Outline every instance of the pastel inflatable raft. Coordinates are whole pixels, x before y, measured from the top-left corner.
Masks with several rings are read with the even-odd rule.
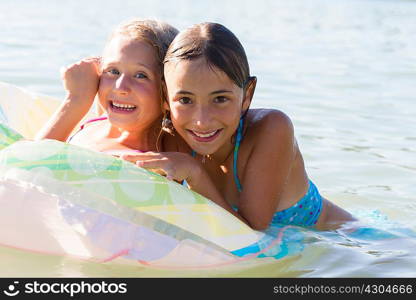
[[[0,245],[30,251],[48,254],[63,255],[100,262],[116,261],[121,263],[138,264],[163,268],[193,268],[216,267],[250,259],[259,259],[263,262],[272,261],[302,251],[302,233],[298,228],[287,226],[277,226],[267,232],[254,231],[242,222],[207,199],[172,181],[111,156],[53,140],[30,141],[34,134],[57,107],[59,100],[32,94],[11,85],[0,83],[1,98],[0,107],[0,196]]]
[[[365,255],[365,262],[369,253],[390,255],[395,251],[401,255],[405,252],[414,253],[416,235],[413,230],[390,224],[383,215],[369,216],[365,211],[363,216],[375,222],[376,227],[363,224],[344,230],[320,232],[292,226],[274,226],[263,232],[254,231],[236,218],[208,200],[180,185],[114,157],[57,141],[47,140],[35,142],[30,140],[61,102],[57,99],[34,94],[11,85],[0,83],[0,246],[49,255],[67,256],[78,259],[102,263],[116,263],[175,271],[192,269],[198,271],[204,269],[219,275],[219,266],[227,275],[234,265],[238,271],[260,267],[262,274],[276,274],[269,269],[275,268],[282,258],[288,261],[296,260],[298,268],[312,270],[317,267],[310,260],[320,260],[318,253],[334,249],[343,249],[339,255]],[[414,267],[411,259],[403,265],[397,257],[398,264],[407,266],[404,271],[414,277]],[[326,265],[326,259],[322,257],[322,266]]]

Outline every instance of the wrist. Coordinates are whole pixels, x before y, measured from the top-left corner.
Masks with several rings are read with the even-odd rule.
[[[193,162],[194,162],[191,168],[188,176],[186,179],[186,180],[190,187],[198,185],[200,180],[203,176],[205,171],[204,171],[203,167],[200,162],[192,158]]]
[[[92,105],[94,100],[90,101],[79,95],[69,94],[67,94],[63,102],[63,106],[66,109],[84,114],[88,112]]]

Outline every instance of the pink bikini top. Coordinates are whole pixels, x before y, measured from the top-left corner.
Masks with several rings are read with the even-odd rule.
[[[94,122],[108,119],[107,116],[103,116],[101,117],[93,118],[88,120],[82,124],[81,123],[80,129],[76,132],[70,137],[69,138],[67,141],[68,143],[72,140],[74,136],[80,132],[82,130],[83,130],[86,124]]]
[[[131,152],[136,152],[143,153],[143,151],[131,149],[118,149],[110,150],[112,149],[108,150],[102,151],[101,152],[113,155],[121,156],[123,154]],[[69,143],[75,135],[79,133],[80,131],[84,129],[85,125],[94,122],[108,119],[108,117],[107,116],[103,116],[101,117],[93,118],[88,120],[81,125],[79,130],[69,138],[67,142]]]

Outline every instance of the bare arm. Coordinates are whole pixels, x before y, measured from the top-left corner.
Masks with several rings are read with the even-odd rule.
[[[35,138],[36,140],[47,139],[53,139],[65,142],[73,130],[86,114],[87,112],[80,110],[78,106],[70,98],[66,98],[63,102],[59,108],[37,134]]]
[[[246,220],[239,214],[235,211],[233,209],[227,201],[226,201],[212,181],[209,175],[205,170],[201,164],[198,162],[199,167],[193,169],[193,174],[188,177],[187,182],[190,189],[199,193],[208,199],[209,199],[217,204],[247,224],[248,224],[247,220]]]
[[[77,125],[88,112],[92,105],[98,89],[99,77],[99,58],[87,58],[66,68],[62,73],[63,84],[67,94],[66,98],[54,114],[38,133],[35,138],[36,140],[45,139],[55,139],[61,141],[66,141],[71,133]]]
[[[247,162],[242,182],[243,190],[240,195],[239,204],[239,214],[246,219],[251,227],[259,230],[266,229],[269,225],[275,213],[282,194],[285,187],[295,158],[296,148],[293,126],[289,118],[281,112],[274,111],[270,113],[253,128],[257,133],[253,142],[254,146]]]
[[[209,199],[229,212],[247,224],[247,221],[236,212],[232,208],[225,200],[212,181],[209,175],[199,161],[196,160],[188,154],[177,152],[162,152],[158,153],[154,152],[147,152],[142,154],[122,155],[123,159],[130,161],[141,167],[151,170],[165,176],[169,179],[181,182],[185,179],[188,184],[189,188]]]
[[[131,161],[144,168],[158,170],[169,178],[181,181],[185,179],[188,183],[191,189],[199,193],[222,207],[256,230],[262,230],[268,227],[275,213],[290,173],[295,158],[296,148],[293,126],[289,118],[280,111],[272,111],[249,130],[255,130],[254,140],[251,141],[254,145],[246,164],[245,175],[242,179],[243,190],[240,194],[238,213],[234,211],[221,194],[202,165],[188,154],[172,152],[158,153],[146,153],[123,158]]]
[[[275,213],[290,173],[295,158],[296,148],[293,126],[289,118],[280,111],[272,111],[249,130],[255,130],[254,140],[251,141],[254,145],[246,164],[245,175],[242,179],[243,190],[240,194],[238,213],[227,203],[212,181],[209,175],[198,161],[192,158],[189,154],[173,152],[157,153],[151,154],[146,153],[123,158],[137,163],[138,166],[159,171],[168,178],[180,181],[186,179],[191,189],[201,194],[222,207],[256,230],[262,230],[268,227]]]

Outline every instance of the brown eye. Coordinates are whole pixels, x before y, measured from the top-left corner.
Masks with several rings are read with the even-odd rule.
[[[223,96],[218,96],[220,97],[216,97],[214,100],[215,103],[224,103],[228,101],[228,98],[227,98]]]
[[[181,104],[192,104],[192,100],[188,97],[183,97],[178,100]]]

